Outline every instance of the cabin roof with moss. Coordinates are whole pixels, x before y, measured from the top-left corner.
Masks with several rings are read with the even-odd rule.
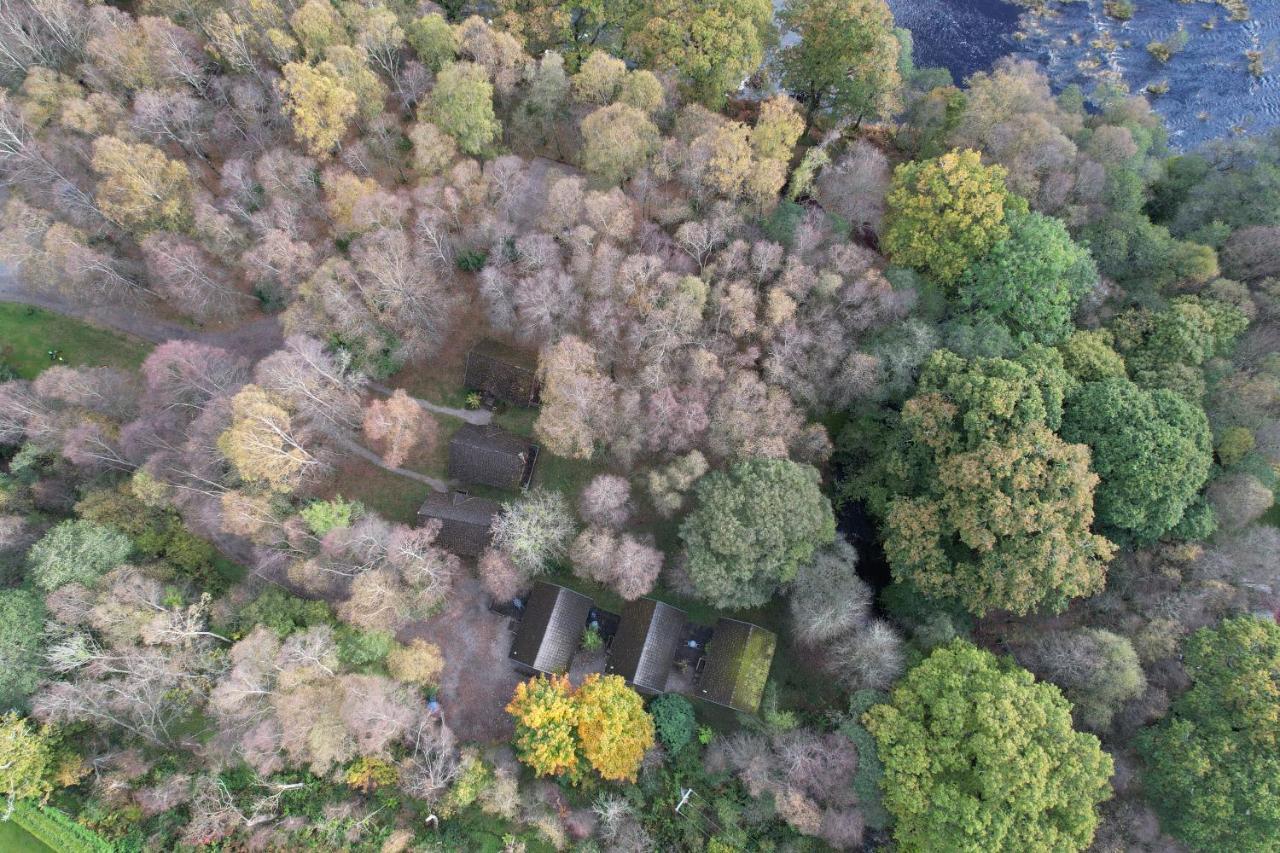
[[[695,690],[696,696],[752,715],[758,711],[776,648],[776,636],[771,632],[752,624],[722,617],[717,623],[706,650],[706,663]]]
[[[537,358],[535,353],[518,349],[490,339],[485,339],[475,344],[468,353],[464,377],[464,387],[490,395],[497,399],[514,405],[526,407],[536,405],[538,399]]]
[[[490,529],[494,518],[502,507],[495,501],[470,495],[464,491],[456,490],[448,493],[434,492],[427,497],[418,512],[420,523],[435,519],[441,521],[441,528],[436,539],[436,544],[460,556],[477,556],[488,546],[490,539]]]
[[[539,448],[527,439],[493,425],[465,424],[455,432],[449,443],[448,474],[450,478],[464,484],[479,484],[508,489],[525,488],[531,480]]]

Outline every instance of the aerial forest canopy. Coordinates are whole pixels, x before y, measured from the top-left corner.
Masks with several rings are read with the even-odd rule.
[[[636,0],[628,3],[298,0],[11,0],[0,7],[0,830],[60,850],[859,850],[1275,850],[1280,582],[1280,132],[1245,134],[1177,154],[1146,98],[1114,85],[1056,91],[1034,63],[1009,58],[964,80],[921,67],[883,0]],[[543,620],[527,663],[516,642]]]

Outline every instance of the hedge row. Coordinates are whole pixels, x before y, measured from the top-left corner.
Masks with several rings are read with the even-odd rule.
[[[48,806],[43,807],[28,801],[20,801],[15,804],[12,819],[29,833],[57,853],[115,853],[115,845],[105,840],[89,829],[81,825],[61,810]]]

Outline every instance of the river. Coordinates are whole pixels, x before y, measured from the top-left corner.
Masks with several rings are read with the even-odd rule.
[[[947,66],[957,81],[989,67],[1004,54],[1015,53],[1035,60],[1046,70],[1056,90],[1075,83],[1088,92],[1101,79],[1122,79],[1133,92],[1168,86],[1167,93],[1149,96],[1169,128],[1172,147],[1183,151],[1231,133],[1262,130],[1280,125],[1280,0],[1248,0],[1252,11],[1249,21],[1232,21],[1224,8],[1211,0],[1133,0],[1136,10],[1131,21],[1120,22],[1103,13],[1104,0],[1048,0],[1047,14],[1022,14],[1023,8],[1001,0],[887,0],[898,25],[912,30],[917,67]],[[1150,42],[1166,40],[1181,28],[1186,34],[1186,45],[1165,64],[1158,61],[1145,49]],[[1250,72],[1246,51],[1259,51],[1264,71],[1256,76]]]

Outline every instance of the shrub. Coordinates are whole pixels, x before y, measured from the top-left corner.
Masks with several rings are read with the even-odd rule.
[[[655,698],[650,704],[649,711],[653,718],[654,725],[658,739],[667,750],[673,753],[679,752],[692,741],[696,733],[697,723],[691,703],[681,695],[668,693]]]
[[[112,528],[83,520],[68,520],[57,525],[31,548],[28,557],[34,583],[45,591],[52,591],[68,583],[75,582],[92,587],[99,577],[125,562],[133,550],[133,545],[127,537]]]

